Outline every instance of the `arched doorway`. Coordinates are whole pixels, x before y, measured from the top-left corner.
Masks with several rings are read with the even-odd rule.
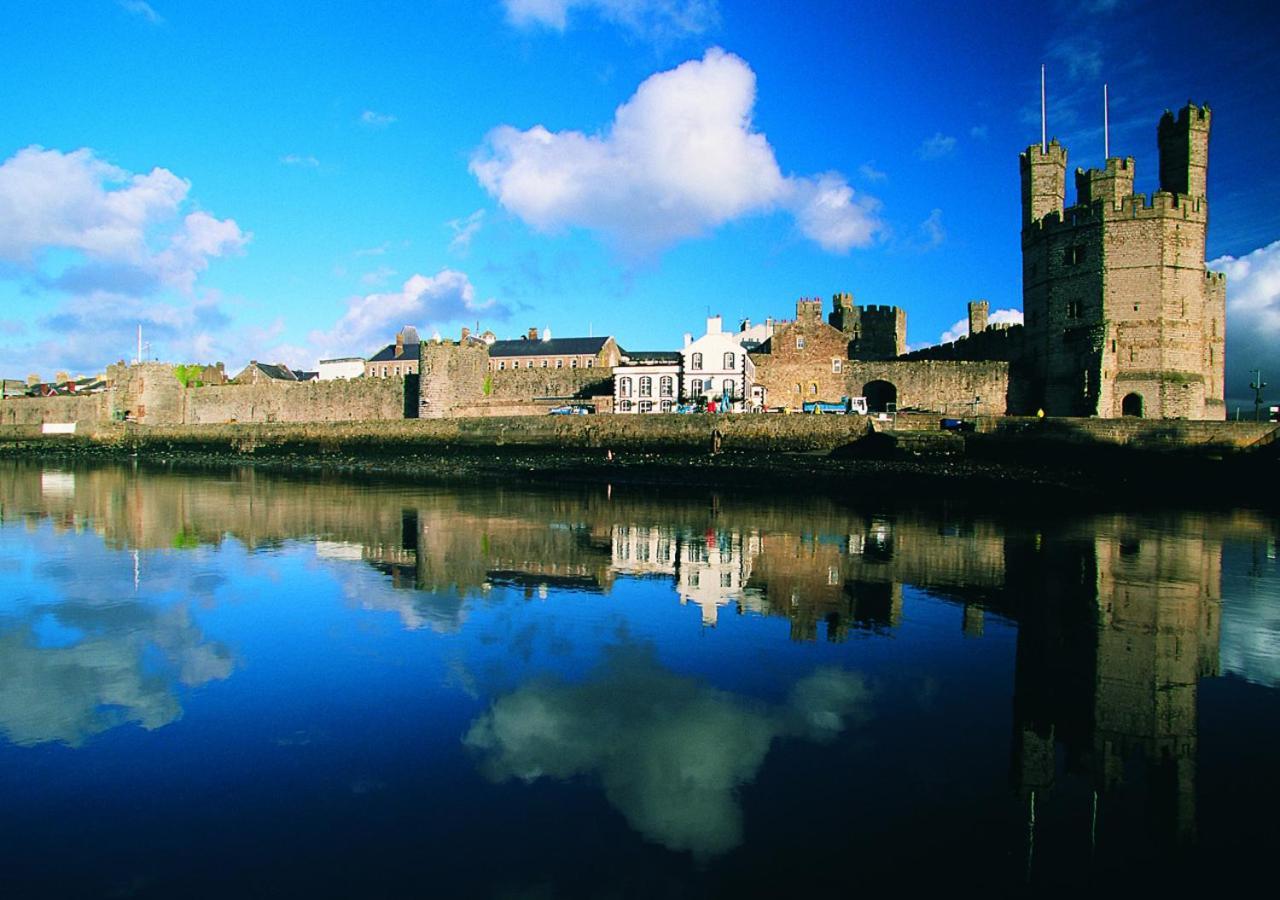
[[[897,390],[895,385],[887,381],[881,380],[875,380],[864,384],[863,393],[867,401],[869,412],[885,412],[890,404],[897,404]]]
[[[1144,408],[1143,397],[1137,393],[1129,393],[1122,399],[1122,415],[1126,417],[1143,417],[1144,413]]]

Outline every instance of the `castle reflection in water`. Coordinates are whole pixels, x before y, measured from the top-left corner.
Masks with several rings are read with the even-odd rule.
[[[674,601],[696,608],[701,627],[714,628],[728,616],[785,617],[792,641],[849,641],[860,635],[890,635],[911,620],[913,597],[956,603],[963,635],[981,640],[989,616],[1017,626],[1012,688],[1011,782],[1032,814],[1063,772],[1085,776],[1092,785],[1091,830],[1102,799],[1130,781],[1144,786],[1145,805],[1172,841],[1194,839],[1196,830],[1197,694],[1201,679],[1219,675],[1224,541],[1238,541],[1276,553],[1276,523],[1248,512],[989,516],[948,509],[858,509],[819,498],[661,497],[597,487],[545,492],[493,487],[462,490],[293,479],[240,470],[203,477],[112,468],[53,471],[5,460],[0,485],[4,518],[50,519],[58,529],[93,529],[114,549],[170,548],[237,540],[250,549],[311,540],[321,561],[382,573],[390,591],[356,578],[347,598],[360,607],[394,612],[406,628],[449,632],[464,628],[469,611],[499,588],[514,588],[533,601],[567,590],[608,595],[625,579],[670,581]]]

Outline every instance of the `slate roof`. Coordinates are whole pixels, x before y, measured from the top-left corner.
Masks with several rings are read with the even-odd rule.
[[[376,354],[369,358],[368,362],[397,362],[406,360],[415,361],[419,359],[420,344],[416,342],[403,344],[403,352],[398,358],[395,353],[396,345],[393,343],[386,346]]]
[[[602,350],[609,338],[605,337],[589,337],[555,338],[546,341],[524,339],[495,341],[489,348],[490,357],[564,356],[596,355]]]

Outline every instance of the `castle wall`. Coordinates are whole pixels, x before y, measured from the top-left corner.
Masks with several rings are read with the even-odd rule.
[[[104,393],[84,396],[27,397],[7,398],[0,402],[0,425],[39,426],[45,423],[76,423],[78,430],[94,426],[105,419],[107,398]]]
[[[158,424],[212,424],[233,422],[286,423],[378,421],[404,418],[405,378],[370,378],[331,381],[287,382],[274,381],[250,385],[219,385],[188,389],[182,392],[183,416],[177,421]]]
[[[431,341],[420,344],[419,387],[419,418],[439,418],[454,415],[456,410],[479,401],[484,398],[489,383],[487,371],[489,360],[488,348],[480,343],[468,342],[457,344]]]
[[[524,401],[540,398],[584,398],[606,394],[612,395],[612,368],[607,368],[547,369],[536,368],[489,372],[491,388],[487,396],[492,400]]]
[[[852,361],[846,364],[844,392],[848,396],[864,396],[866,384],[873,381],[887,381],[897,389],[897,409],[915,408],[958,415],[975,413],[988,415],[1001,414],[1007,412],[1010,384],[1010,363],[998,361],[975,362],[963,361],[895,361],[878,362]],[[974,397],[982,398],[975,408]]]

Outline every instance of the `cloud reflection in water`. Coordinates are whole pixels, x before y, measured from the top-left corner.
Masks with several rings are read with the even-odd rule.
[[[529,684],[495,701],[490,710],[475,720],[462,741],[480,757],[481,771],[491,780],[588,777],[598,779],[608,800],[640,834],[668,848],[706,858],[729,851],[742,841],[742,812],[735,791],[754,780],[774,739],[790,736],[819,741],[831,740],[849,724],[867,720],[871,694],[859,675],[835,668],[819,669],[795,684],[786,703],[778,707],[753,702],[662,668],[650,647],[620,646],[608,649],[605,661],[593,676],[580,685],[548,680]]]

